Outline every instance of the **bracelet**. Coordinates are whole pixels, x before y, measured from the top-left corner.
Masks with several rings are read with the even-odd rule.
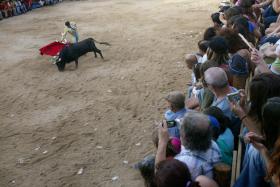
[[[244,115],[241,119],[240,117],[241,123],[247,116],[248,115]]]

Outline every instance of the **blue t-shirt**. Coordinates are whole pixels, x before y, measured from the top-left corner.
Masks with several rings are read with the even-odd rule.
[[[170,110],[168,110],[166,111],[164,117],[165,115],[165,120],[168,121],[172,121],[176,120],[175,121],[179,120],[183,118],[187,111],[185,108],[182,109],[176,112],[174,112]],[[180,124],[177,122],[175,127],[169,128],[168,129],[168,130],[170,137],[175,137],[180,138]]]
[[[236,146],[238,141],[238,136],[240,132],[241,121],[240,120],[231,110],[230,105],[230,103],[226,96],[223,99],[219,100],[216,99],[218,98],[215,98],[211,106],[215,106],[219,108],[223,111],[224,115],[228,117],[230,121],[229,127],[233,134],[235,139],[234,140]],[[231,93],[236,92],[237,90],[236,88],[232,87],[231,88]]]
[[[248,22],[248,26],[249,24],[248,28],[250,33],[253,33],[256,27],[256,26],[253,22],[249,21]]]
[[[269,184],[265,182],[264,177],[265,179],[266,173],[266,168],[264,160],[261,155],[259,151],[249,144],[246,148],[246,151],[244,156],[243,167],[239,177],[236,181],[234,185],[234,187],[269,187]]]
[[[223,111],[224,115],[228,117],[231,121],[234,116],[235,118],[235,116],[231,110],[229,101],[228,101],[227,97],[222,98],[224,99],[218,100],[216,99],[218,98],[214,98],[214,100],[211,106],[215,106],[219,108]],[[231,88],[231,93],[238,91],[236,88],[232,87]]]
[[[222,157],[222,162],[226,163],[226,164],[230,165],[232,164],[232,160],[234,147],[234,137],[230,129],[228,127],[223,134],[219,135],[218,139],[216,140],[217,144],[219,147],[221,151]]]

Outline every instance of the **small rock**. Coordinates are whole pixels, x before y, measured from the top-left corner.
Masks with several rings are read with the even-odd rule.
[[[140,146],[142,144],[140,142],[135,144],[136,146]]]
[[[14,183],[17,181],[13,180],[11,182],[12,184],[16,184]]]
[[[96,146],[97,149],[103,149],[103,146]]]
[[[41,148],[39,147],[37,147],[33,150],[37,151]]]
[[[19,160],[18,158],[18,163],[21,164],[25,163],[24,162],[24,158],[20,158]]]
[[[85,123],[84,126],[86,126],[90,123]]]
[[[84,169],[82,168],[80,168],[77,173],[77,175],[79,175],[83,174]]]
[[[43,154],[47,154],[48,152],[46,149],[43,153]]]
[[[12,118],[16,115],[13,114],[11,114],[10,117]]]
[[[112,90],[107,90],[108,93],[112,93]]]
[[[54,140],[56,139],[56,138],[55,136],[50,139]]]
[[[124,160],[123,162],[124,164],[128,164],[128,161]]]
[[[114,176],[113,178],[112,176],[112,181],[115,181],[119,179],[119,176]]]

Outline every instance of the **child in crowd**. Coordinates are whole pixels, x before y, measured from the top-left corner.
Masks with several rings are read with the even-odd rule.
[[[209,115],[209,119],[211,126],[213,130],[213,137],[219,147],[221,151],[222,157],[222,161],[230,166],[231,166],[232,162],[233,153],[234,145],[234,137],[231,131],[228,127],[230,124],[230,120],[223,114],[222,110],[217,107],[213,106],[210,107],[204,110],[205,114]]]
[[[181,120],[183,117],[187,112],[186,108],[185,107],[185,95],[182,93],[178,91],[172,91],[174,92],[170,92],[165,98],[166,101],[168,106],[168,110],[165,112],[164,117],[168,125],[169,136],[174,137],[180,138],[180,126]]]

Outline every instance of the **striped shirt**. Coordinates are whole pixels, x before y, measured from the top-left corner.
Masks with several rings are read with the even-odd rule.
[[[192,151],[182,146],[181,151],[175,158],[176,159],[184,163],[188,166],[190,172],[193,180],[200,175],[204,175],[210,178],[213,178],[213,166],[221,161],[221,154],[219,148],[216,143],[213,140],[212,143],[210,147],[207,151],[203,152],[204,151]]]

